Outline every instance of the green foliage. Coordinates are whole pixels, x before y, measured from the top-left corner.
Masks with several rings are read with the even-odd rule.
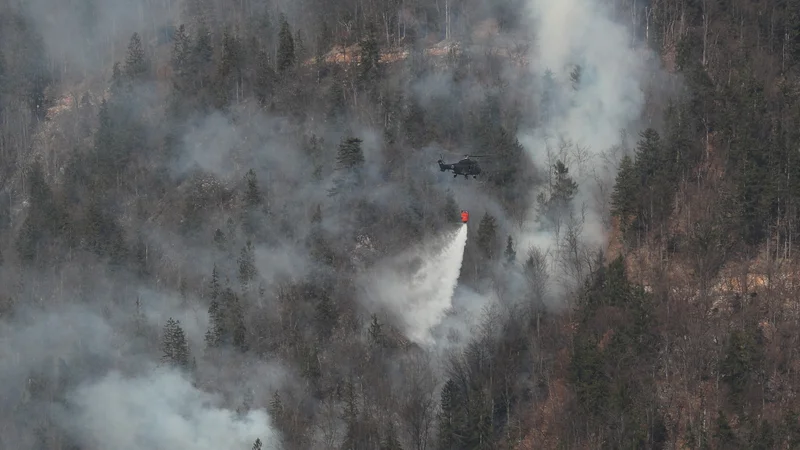
[[[448,189],[446,193],[445,204],[443,208],[444,218],[446,222],[451,223],[455,223],[461,221],[460,212],[452,191]]]
[[[553,167],[555,179],[551,196],[550,203],[551,207],[559,211],[565,209],[569,203],[574,197],[577,192],[578,186],[569,175],[569,170],[560,160],[555,163]]]
[[[361,148],[361,144],[363,141],[359,138],[350,137],[343,140],[340,145],[337,156],[337,161],[338,169],[343,170],[347,170],[356,169],[362,167],[365,161],[363,151]]]
[[[255,236],[261,228],[260,224],[264,220],[259,212],[268,212],[264,201],[264,197],[260,187],[254,170],[250,169],[245,176],[245,180],[246,184],[244,194],[244,208],[242,212],[242,225],[243,229],[248,236]]]
[[[537,200],[540,217],[540,222],[544,225],[550,227],[558,232],[562,224],[572,213],[572,202],[578,190],[578,185],[569,174],[569,168],[559,159],[553,166],[553,176],[550,186],[549,197],[544,191],[538,195]]]
[[[733,448],[737,447],[737,439],[735,433],[731,428],[730,424],[725,415],[721,410],[718,414],[716,424],[716,431],[714,437],[717,443],[725,448]]]
[[[136,32],[134,32],[131,37],[128,46],[127,54],[124,68],[124,72],[130,80],[140,80],[149,70],[140,35]]]
[[[275,391],[272,398],[270,402],[269,410],[270,414],[274,417],[280,417],[284,410],[284,408],[279,392]]]
[[[331,298],[326,293],[322,292],[315,296],[317,301],[315,308],[315,319],[318,331],[319,339],[324,341],[330,338],[338,322],[339,312]]]
[[[388,427],[384,437],[381,443],[380,450],[403,450],[402,446],[397,435],[397,432],[393,423],[390,423]]]
[[[223,33],[222,40],[222,54],[217,68],[217,72],[215,80],[217,84],[216,91],[216,107],[222,109],[230,102],[232,95],[238,100],[244,71],[243,66],[245,62],[245,56],[243,47],[239,38],[226,29]]]
[[[407,144],[413,148],[420,148],[430,143],[434,136],[429,123],[426,111],[421,106],[413,97],[409,102],[403,121],[403,129]]]
[[[209,348],[215,348],[228,346],[232,346],[242,351],[248,350],[248,344],[246,338],[246,329],[244,321],[244,312],[239,296],[229,287],[227,287],[220,293],[219,300],[213,297],[208,311],[210,325],[205,337],[206,343]]]
[[[253,208],[259,206],[263,203],[262,195],[258,183],[257,177],[253,169],[250,169],[245,176],[246,188],[244,195],[244,201],[247,208]]]
[[[575,390],[579,406],[586,416],[585,420],[591,429],[608,430],[613,448],[633,448],[643,445],[657,430],[664,431],[657,421],[647,421],[646,417],[656,417],[655,387],[653,370],[656,366],[659,339],[655,332],[656,325],[652,300],[641,287],[631,284],[626,277],[623,258],[618,257],[605,268],[600,268],[593,276],[582,299],[580,323],[575,339],[573,354],[569,370],[569,380]]]
[[[361,147],[362,140],[360,138],[350,137],[343,139],[339,146],[337,156],[337,175],[334,181],[334,185],[329,192],[331,196],[355,192],[354,191],[358,188],[364,185],[364,176],[363,169],[365,161],[363,151]]]
[[[186,370],[190,369],[190,352],[187,340],[179,321],[177,321],[170,317],[163,328],[161,344],[162,360],[176,367]]]
[[[254,279],[257,275],[258,271],[255,265],[255,258],[253,244],[249,241],[247,241],[246,245],[241,249],[240,256],[238,260],[239,267],[238,278],[242,285],[243,286],[248,286]]]
[[[370,85],[376,81],[380,75],[380,49],[375,35],[374,30],[370,30],[361,42],[359,60],[359,79],[363,84]]]
[[[282,75],[289,69],[294,66],[296,60],[295,49],[295,43],[288,23],[285,16],[281,14],[280,21],[280,30],[278,36],[277,67],[278,73]]]
[[[129,250],[126,245],[124,231],[118,223],[118,221],[98,199],[92,198],[87,209],[83,228],[86,232],[84,241],[87,249],[102,258],[107,258],[112,265],[119,265],[123,263],[129,254]]]
[[[625,155],[620,162],[611,198],[612,214],[620,219],[622,228],[625,229],[631,216],[637,212],[637,201],[638,189],[640,186],[636,173],[633,160],[629,155]]]
[[[494,258],[498,243],[497,230],[497,225],[495,217],[487,212],[486,212],[482,218],[477,231],[477,245],[482,254],[485,258],[490,260]]]
[[[168,49],[153,27],[131,35],[124,61],[111,62],[92,1],[78,8],[82,52],[47,52],[41,29],[15,6],[0,8],[0,264],[3,264],[2,311],[4,321],[17,305],[28,310],[63,297],[94,298],[95,280],[109,286],[101,294],[120,302],[131,302],[130,288],[177,288],[187,304],[197,298],[207,300],[209,349],[226,347],[276,358],[296,367],[308,384],[309,398],[274,397],[269,408],[289,447],[312,448],[322,415],[301,405],[345,404],[346,446],[399,449],[398,429],[413,448],[432,448],[433,439],[419,424],[430,416],[407,406],[432,392],[413,383],[414,376],[390,377],[400,385],[386,383],[387,369],[417,370],[409,350],[382,351],[391,323],[361,315],[351,252],[353,234],[364,234],[375,244],[375,259],[459,220],[459,206],[434,167],[418,166],[432,145],[493,156],[480,161],[484,172],[458,196],[492,204],[471,240],[459,284],[479,291],[496,268],[521,276],[511,295],[503,295],[503,312],[494,311],[470,334],[445,378],[430,380],[431,387],[443,384],[437,436],[440,449],[497,447],[519,445],[528,413],[557,391],[568,354],[566,393],[547,430],[564,448],[585,448],[600,439],[604,448],[666,448],[666,443],[685,441],[692,448],[772,448],[800,443],[800,426],[794,413],[793,327],[778,282],[729,312],[724,298],[709,302],[720,270],[732,258],[763,254],[763,262],[783,268],[794,259],[800,230],[800,7],[796,2],[629,2],[619,10],[671,61],[673,47],[681,82],[654,96],[651,90],[641,122],[654,124],[639,135],[634,155],[623,156],[611,195],[611,214],[618,218],[627,245],[649,245],[641,254],[654,256],[640,271],[652,285],[652,295],[630,281],[620,259],[605,265],[576,245],[572,273],[562,254],[551,259],[537,249],[522,256],[510,234],[504,244],[501,235],[523,224],[536,200],[543,226],[558,230],[561,242],[578,241],[577,165],[583,149],[566,148],[548,168],[547,185],[533,176],[541,160],[531,162],[517,137],[526,129],[548,130],[565,118],[595,80],[585,65],[535,77],[473,44],[466,32],[493,17],[504,31],[517,22],[519,1],[501,2],[485,11],[469,12],[469,3],[363,4],[364,8],[339,8],[321,1],[292,30],[284,16],[271,18],[275,5],[265,1],[233,2],[223,10],[208,0],[185,0],[182,24],[173,36],[170,71],[162,71]],[[210,196],[202,179],[171,170],[197,157],[183,144],[213,111],[229,119],[240,139],[235,140],[231,167],[259,167],[221,181],[238,190],[237,201]],[[306,243],[311,275],[289,274],[301,288],[290,300],[272,303],[264,285],[252,290],[258,278],[252,245]],[[159,242],[177,230],[192,238],[191,245],[211,245],[215,263],[210,282],[186,271],[189,266],[175,259],[183,242]],[[366,126],[383,134],[368,176],[361,140],[346,134],[334,159],[321,138]],[[702,378],[719,373],[722,392],[709,392],[708,399],[722,400],[717,417],[692,407],[678,414],[664,399],[697,396],[712,384]],[[186,338],[178,322],[170,319],[162,332],[161,350],[169,364],[192,366]],[[254,134],[264,112],[277,127],[256,130],[258,136],[280,137],[284,155],[264,152]],[[359,43],[356,65],[325,62],[326,51]],[[76,71],[104,67],[111,72],[110,97]],[[562,297],[561,283],[593,270],[577,302]],[[36,426],[40,447],[71,445],[53,426]],[[427,37],[451,35],[454,46],[446,57],[429,56]],[[118,272],[92,280],[81,267],[97,258]],[[139,303],[131,320],[137,340],[147,344],[150,337]],[[31,376],[36,400],[60,400],[48,389],[47,376]],[[75,92],[83,98],[68,108],[47,111],[51,100]],[[406,63],[382,60],[382,49],[410,50]],[[754,313],[775,329],[769,346],[755,327]],[[322,200],[305,194],[333,182],[335,199]],[[546,299],[571,305],[563,313],[543,309]],[[14,248],[23,264],[36,264],[34,272],[15,267]],[[671,272],[689,273],[676,290]],[[701,294],[686,300],[678,296],[684,287]],[[29,161],[44,155],[41,163],[22,173]],[[229,275],[239,281],[234,288],[219,277]],[[586,141],[593,155],[606,150]]]
[[[438,448],[441,450],[447,450],[459,448],[458,443],[459,438],[456,434],[459,426],[460,414],[464,409],[459,408],[460,404],[460,400],[458,396],[458,390],[453,379],[448,379],[441,390],[440,409],[438,420]]]
[[[257,100],[262,107],[269,105],[273,96],[276,82],[276,75],[267,55],[266,51],[261,50],[258,54],[257,59],[255,87],[254,89]]]
[[[506,263],[511,264],[515,263],[516,259],[516,251],[514,248],[513,240],[511,236],[512,235],[508,235],[507,241],[506,248],[504,252],[504,256],[506,257]]]
[[[376,347],[382,347],[384,344],[385,336],[382,330],[382,326],[376,314],[372,314],[370,326],[368,331],[370,343]]]
[[[743,330],[733,330],[730,335],[725,356],[720,365],[722,380],[727,383],[731,400],[734,405],[741,406],[745,401],[744,395],[749,385],[758,381],[757,368],[763,356],[758,340],[758,330],[754,327],[749,327]]]
[[[173,72],[177,80],[181,81],[187,74],[191,60],[191,40],[187,32],[184,24],[180,24],[173,38],[173,46],[171,56],[171,61]],[[184,87],[181,83],[176,83],[175,87],[179,89]]]
[[[57,202],[53,192],[45,177],[42,165],[37,161],[32,164],[27,175],[28,193],[28,210],[16,241],[16,250],[21,260],[27,263],[33,263],[45,248],[46,244],[54,244],[68,233],[70,228],[68,216],[62,206]]]

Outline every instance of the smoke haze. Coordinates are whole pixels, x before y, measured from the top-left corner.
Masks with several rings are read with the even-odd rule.
[[[146,450],[160,448],[189,448],[201,450],[214,450],[222,448],[250,448],[256,439],[261,439],[264,449],[276,450],[280,448],[279,441],[271,427],[270,418],[263,410],[248,411],[240,417],[233,411],[217,406],[219,399],[194,387],[191,381],[181,374],[166,370],[154,369],[148,374],[136,377],[127,377],[113,370],[98,381],[81,385],[69,396],[70,412],[63,418],[78,435],[79,442],[91,448],[114,448],[122,450]]]
[[[346,335],[350,323],[341,319],[325,333],[316,330],[322,320],[347,311],[348,292],[331,295],[333,308],[307,292],[284,301],[277,286],[304,281],[346,287],[352,274],[332,265],[367,267],[357,276],[357,316],[375,312],[389,317],[408,339],[433,354],[450,342],[467,343],[489,305],[531,302],[529,277],[521,266],[534,246],[544,252],[553,285],[546,302],[557,309],[588,272],[589,251],[604,245],[608,230],[605,204],[616,173],[616,155],[631,142],[620,142],[620,129],[634,136],[645,107],[647,81],[657,69],[655,55],[632,45],[631,31],[611,18],[610,9],[596,0],[528,0],[518,15],[510,3],[474,2],[476,16],[500,9],[519,23],[515,37],[502,33],[497,42],[509,42],[532,33],[528,68],[506,67],[497,73],[456,81],[456,69],[418,70],[423,74],[396,88],[377,102],[356,95],[357,81],[348,82],[335,101],[358,102],[355,114],[329,123],[318,96],[298,99],[310,118],[300,125],[277,113],[250,101],[181,122],[173,158],[161,168],[141,164],[139,175],[167,169],[169,181],[162,186],[136,186],[136,195],[113,201],[136,248],[135,257],[153,278],[134,277],[126,270],[97,270],[100,258],[78,280],[63,286],[64,274],[79,272],[78,265],[19,275],[3,268],[0,295],[42,305],[0,318],[0,398],[9,405],[28,395],[32,372],[56,385],[13,414],[18,430],[13,448],[34,448],[35,427],[24,421],[45,409],[55,408],[56,422],[85,447],[141,450],[158,448],[249,449],[257,437],[267,449],[277,449],[283,439],[264,407],[278,386],[275,373],[263,369],[268,354],[302,373],[302,417],[322,423],[319,397],[341,389],[337,375],[349,380],[356,363],[336,366],[337,355],[321,355],[327,347],[358,360],[355,348],[361,338]],[[182,2],[78,1],[34,0],[25,7],[57,73],[86,81],[63,88],[107,93],[91,84],[107,85],[113,63],[124,60],[125,45],[132,32],[143,34],[148,58],[166,60],[167,50],[150,47],[164,35],[162,27],[179,17]],[[551,190],[552,166],[560,158],[579,187],[571,212],[559,231],[545,225],[533,199],[510,212],[502,197],[503,182],[455,179],[434,166],[439,154],[483,153],[462,131],[472,129],[452,117],[472,117],[490,94],[519,103],[520,118],[498,117],[497,122],[515,130],[533,172],[508,185],[509,197],[531,199]],[[204,359],[205,335],[210,326],[208,285],[212,267],[220,269],[220,285],[237,290],[239,257],[249,240],[254,239],[255,288],[240,296],[247,335],[259,353]],[[502,257],[481,261],[466,224],[447,234],[443,211],[446,192],[451,191],[458,209],[469,209],[474,219],[488,213],[497,219],[497,254],[511,234],[518,254],[514,266],[502,266]],[[419,123],[453,121],[451,136],[429,137],[413,149],[403,139],[414,127],[394,124],[397,142],[380,128],[406,119],[382,109],[414,97],[426,115]],[[338,175],[336,157],[341,138],[352,135],[363,139],[365,187],[337,198],[328,194]],[[198,368],[193,377],[161,366],[157,340],[168,317],[180,321]],[[255,172],[263,202],[249,212],[255,232],[245,232],[240,210],[249,168]],[[151,81],[135,89],[135,110],[161,107],[163,85]],[[317,2],[283,2],[269,10],[303,23]],[[240,414],[234,411],[244,388],[263,384],[254,408]],[[46,162],[65,158],[37,140],[25,160],[44,153]],[[458,284],[465,258],[471,258],[470,272],[490,274],[465,286]],[[154,130],[143,142],[162,141],[161,111],[150,118]],[[58,384],[62,372],[52,370],[61,360],[70,373],[69,381]],[[175,231],[193,218],[198,223],[187,237]],[[454,30],[469,27],[467,13],[454,17]],[[571,225],[579,238],[565,250],[565,234]],[[152,202],[149,218],[139,218],[138,203]],[[424,20],[405,10],[408,27]],[[553,71],[554,86],[542,86],[547,70]],[[165,190],[156,200],[138,190]],[[580,80],[573,85],[569,73],[580,65]],[[206,379],[222,380],[212,389],[197,382]],[[17,278],[27,281],[25,290],[10,286]],[[307,36],[315,36],[317,25],[302,29]],[[311,135],[320,139],[319,148],[310,149]],[[343,427],[338,418],[329,420],[338,433]],[[229,21],[236,14],[217,8]],[[23,198],[24,180],[14,193]],[[141,317],[143,332],[132,324]],[[75,147],[89,144],[76,138]],[[310,222],[319,210],[318,225]]]
[[[439,324],[447,311],[452,307],[452,299],[459,277],[469,229],[465,223],[453,233],[438,238],[438,242],[423,243],[419,249],[413,249],[388,261],[382,261],[379,266],[365,274],[364,288],[367,301],[372,302],[387,309],[390,314],[400,318],[403,330],[410,340],[421,345],[429,345],[435,343],[430,330]]]

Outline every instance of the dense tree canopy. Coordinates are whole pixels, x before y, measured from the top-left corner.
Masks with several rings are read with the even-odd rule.
[[[1,366],[0,448],[135,448],[123,433],[108,430],[103,402],[112,399],[120,420],[182,421],[179,439],[150,426],[139,441],[220,448],[352,449],[693,448],[792,448],[800,443],[797,290],[800,225],[800,2],[772,0],[720,2],[679,0],[589,2],[564,1],[569,23],[548,23],[561,3],[541,0],[453,1],[184,0],[157,2],[40,2],[0,2],[0,352],[12,362]],[[481,176],[464,181],[438,171],[436,158],[455,159],[464,154],[480,155]],[[455,235],[467,237],[463,253],[449,259]],[[461,235],[460,210],[474,218]],[[458,280],[442,276],[455,263]]]

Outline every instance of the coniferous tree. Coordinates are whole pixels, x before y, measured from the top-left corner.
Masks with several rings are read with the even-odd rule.
[[[29,207],[16,242],[16,249],[20,258],[27,263],[33,262],[38,254],[41,247],[45,242],[52,242],[63,235],[68,226],[66,214],[57,203],[52,189],[46,179],[44,171],[40,162],[36,161],[32,165],[27,177],[29,197]]]
[[[263,202],[261,191],[259,187],[257,177],[253,169],[250,169],[245,176],[246,184],[246,188],[244,196],[245,205],[249,208],[254,208],[260,206]]]
[[[124,70],[127,77],[132,80],[140,79],[148,72],[148,66],[140,35],[136,32],[134,32],[131,37],[128,46],[128,52],[126,58]]]
[[[238,260],[239,265],[238,278],[242,285],[242,286],[247,287],[257,275],[257,270],[255,264],[255,260],[254,251],[252,243],[248,240],[245,246],[241,249],[240,256]]]
[[[220,292],[219,274],[218,269],[216,264],[214,264],[212,271],[211,279],[209,283],[210,298],[213,300],[217,300],[219,298]]]
[[[190,70],[193,75],[193,86],[194,90],[202,89],[210,85],[210,72],[213,62],[213,48],[211,40],[211,33],[205,24],[201,23],[197,29],[195,42],[190,57]]]
[[[477,233],[477,244],[483,256],[488,259],[494,259],[497,242],[497,228],[496,219],[490,214],[487,211],[482,218]]]
[[[238,295],[228,286],[222,293],[220,302],[219,315],[222,323],[220,329],[220,343],[224,345],[231,345],[241,351],[247,350],[246,332],[243,309]]]
[[[334,80],[328,92],[328,102],[329,108],[326,115],[326,121],[334,127],[342,123],[346,117],[347,113],[347,106],[345,102],[344,91],[338,80]]]
[[[621,159],[616,179],[613,192],[611,196],[611,214],[619,218],[623,226],[630,220],[631,216],[636,213],[636,197],[639,185],[633,161],[630,156],[626,155]]]
[[[113,160],[113,155],[118,152],[116,151],[117,144],[114,129],[114,125],[112,121],[107,101],[104,98],[101,102],[98,117],[99,126],[94,138],[94,142],[93,163],[95,170],[92,171],[99,180],[99,186],[96,188],[108,188],[109,178],[115,171],[117,162]]]
[[[448,223],[454,223],[460,221],[460,212],[457,204],[453,195],[452,191],[448,189],[446,196],[446,200],[445,205],[443,210],[445,219]]]
[[[257,100],[262,107],[268,106],[271,102],[274,92],[274,87],[276,76],[275,72],[271,64],[266,51],[261,50],[258,54],[257,60],[255,85],[254,89]]]
[[[89,204],[86,211],[84,229],[86,234],[84,241],[87,249],[102,258],[107,258],[110,263],[114,265],[122,264],[128,255],[128,249],[125,240],[124,232],[117,219],[105,206],[105,202],[93,195],[89,200]]]
[[[516,260],[516,251],[513,246],[513,240],[511,236],[512,235],[508,235],[506,248],[504,254],[506,258],[506,262],[509,264],[513,264]]]
[[[255,173],[251,168],[245,176],[246,184],[244,195],[244,201],[245,207],[242,211],[242,227],[247,236],[253,237],[257,236],[261,229],[262,218],[260,212],[269,213],[265,206],[263,196]]]
[[[209,323],[209,327],[204,337],[207,347],[212,348],[219,347],[223,332],[224,320],[219,302],[216,298],[212,298],[208,309]]]
[[[320,339],[324,341],[330,337],[337,323],[338,315],[335,305],[330,297],[323,292],[316,305],[315,318],[318,327]]]
[[[459,417],[462,412],[460,406],[458,388],[452,378],[447,380],[442,389],[440,396],[440,410],[438,414],[438,449],[443,450],[453,450],[460,448],[459,435],[461,426]]]
[[[385,436],[381,443],[380,450],[404,450],[397,435],[397,431],[396,430],[393,422],[389,422]]]
[[[112,69],[112,74],[110,84],[110,91],[114,96],[123,94],[123,89],[125,85],[123,78],[123,74],[119,62],[114,62]],[[102,101],[104,104],[107,100],[104,98]]]
[[[269,409],[271,417],[277,418],[281,416],[283,412],[283,405],[280,394],[277,390],[273,394],[273,396],[270,402]]]
[[[362,185],[364,180],[362,171],[365,161],[363,151],[361,147],[362,140],[358,138],[350,137],[342,140],[339,146],[337,157],[337,175],[334,181],[334,187],[330,190],[329,195],[335,195],[345,193],[350,193]]]
[[[341,142],[337,156],[337,161],[338,169],[344,170],[348,170],[362,167],[364,163],[364,155],[361,147],[362,139],[351,137],[345,139]]]
[[[165,325],[163,329],[161,345],[162,355],[162,360],[176,367],[187,369],[190,367],[190,356],[188,344],[184,331],[180,325],[180,321],[177,321],[170,317]]]
[[[306,45],[304,37],[302,30],[297,29],[295,33],[294,42],[295,56],[295,60],[299,65],[303,64],[305,59],[307,56],[307,52]]]
[[[559,159],[552,167],[554,175],[549,197],[546,196],[544,192],[540,193],[537,199],[540,216],[540,222],[551,227],[556,233],[560,235],[563,222],[569,217],[572,212],[572,201],[577,193],[578,189],[578,185],[569,174],[569,170],[565,164]]]
[[[219,228],[217,228],[214,233],[213,238],[214,241],[216,245],[219,250],[225,250],[227,239],[224,232]]]
[[[569,175],[569,170],[564,163],[559,160],[556,163],[553,168],[555,173],[555,181],[551,198],[551,202],[556,209],[560,211],[566,208],[570,201],[573,199],[577,192],[578,186]]]
[[[174,79],[173,83],[174,95],[181,100],[191,92],[192,74],[192,44],[191,39],[187,33],[185,25],[181,24],[176,31],[171,56],[171,63]]]
[[[360,65],[359,70],[359,78],[365,87],[371,87],[373,83],[377,80],[380,74],[380,50],[374,30],[371,27],[366,36],[361,42],[359,60]]]
[[[277,69],[278,73],[282,75],[295,64],[295,45],[290,28],[285,16],[281,14],[280,21],[280,30],[278,36]]]
[[[230,33],[227,29],[223,32],[222,45],[222,56],[219,64],[217,78],[218,87],[217,92],[217,107],[221,108],[229,102],[231,89],[235,90],[237,101],[240,94],[240,90],[243,72],[242,68],[243,60],[242,46],[238,38]]]
[[[191,40],[187,32],[184,24],[181,24],[176,31],[173,40],[174,44],[171,53],[171,62],[174,73],[179,76],[183,74],[187,70],[190,63],[191,49]]]
[[[382,347],[384,342],[384,337],[381,324],[376,314],[372,314],[370,327],[369,332],[370,343],[374,346],[378,347]]]

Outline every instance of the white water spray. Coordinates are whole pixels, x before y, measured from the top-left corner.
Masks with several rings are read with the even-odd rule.
[[[420,345],[429,345],[435,343],[430,330],[440,323],[448,310],[452,305],[452,298],[459,277],[468,234],[467,224],[462,224],[455,233],[444,238],[443,242],[426,244],[419,249],[411,250],[379,265],[367,275],[365,286],[368,299],[376,303],[398,319],[403,330],[409,339]]]

